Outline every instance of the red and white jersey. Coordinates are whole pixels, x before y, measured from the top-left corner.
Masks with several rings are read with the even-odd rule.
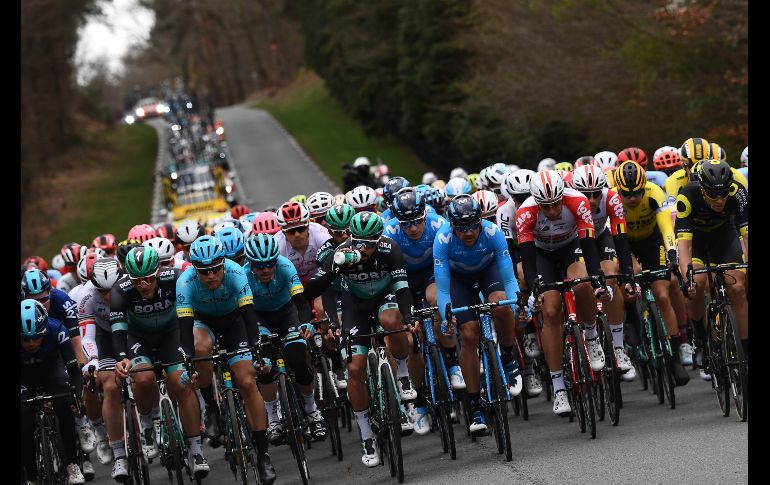
[[[516,213],[516,228],[519,244],[534,241],[536,247],[547,250],[555,250],[566,246],[576,238],[594,237],[594,224],[588,199],[581,193],[573,189],[565,187],[562,199],[562,207],[561,214],[554,220],[548,219],[539,211],[539,207],[532,196],[525,200]]]
[[[316,258],[318,249],[327,241],[331,238],[331,235],[325,227],[312,221],[309,225],[309,239],[307,247],[303,254],[296,250],[288,243],[284,234],[280,231],[274,235],[274,237],[279,247],[279,254],[287,258],[292,262],[296,269],[300,280],[303,284],[309,280],[315,273],[317,269]]]
[[[65,273],[58,281],[56,287],[64,292],[68,293],[80,283],[75,275],[71,273]]]
[[[496,223],[498,227],[500,227],[506,239],[516,239],[516,229],[515,225],[516,211],[515,203],[512,201],[503,205],[499,205],[496,214]]]
[[[103,319],[105,310],[106,312],[107,323],[109,324],[109,307],[104,304],[95,288],[91,282],[88,281],[73,288],[69,295],[76,303],[78,310],[78,317],[81,340],[81,345],[85,354],[88,359],[98,359],[98,350],[95,339],[96,333],[96,320],[95,315],[87,316],[88,311],[93,311],[95,301],[100,303],[98,310],[100,314],[99,318]],[[91,306],[87,310],[85,301],[87,296]],[[81,305],[84,310],[81,312]]]
[[[602,197],[597,211],[592,212],[596,236],[602,234],[609,226],[612,236],[616,236],[620,233],[626,233],[626,224],[623,206],[619,194],[613,190],[605,188],[602,191]]]

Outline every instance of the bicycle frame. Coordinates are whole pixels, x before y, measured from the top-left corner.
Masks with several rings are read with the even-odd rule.
[[[571,330],[573,326],[578,326],[574,295],[571,290],[562,292],[564,306],[566,317],[565,324],[563,328],[563,339],[566,339],[570,346],[574,349],[575,343]],[[572,376],[578,375],[575,368],[576,364],[575,359],[570,360]],[[595,371],[589,365],[590,380],[595,382],[596,378]],[[588,353],[584,342],[582,350],[587,360],[588,358]],[[586,382],[579,382],[578,380],[577,385],[584,385],[589,384]],[[586,388],[583,392],[589,392]]]
[[[437,307],[427,307],[427,303],[423,301],[424,308],[414,312],[417,316],[427,315],[422,321],[422,328],[425,341],[422,354],[428,379],[428,384],[430,387],[432,404],[437,405],[444,403],[444,401],[438,401],[436,395],[435,380],[439,379],[436,375],[440,370],[440,376],[444,379],[448,393],[448,402],[454,402],[455,399],[446,367],[443,357],[440,358],[441,365],[442,369],[434,369],[430,357],[430,353],[433,348],[438,346],[433,327],[433,314],[437,309]]]

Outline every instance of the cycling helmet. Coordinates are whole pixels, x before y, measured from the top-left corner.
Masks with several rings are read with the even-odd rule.
[[[148,245],[146,241],[143,245],[131,249],[127,255],[125,261],[125,268],[130,278],[140,278],[155,275],[159,269],[161,261],[159,254],[152,245]]]
[[[57,270],[61,269],[65,266],[65,262],[63,257],[62,254],[57,254],[53,256],[52,261],[52,267]]]
[[[34,266],[42,271],[48,271],[48,266],[46,262],[42,257],[38,256],[30,256],[23,261],[23,266],[35,265]]]
[[[662,153],[666,151],[674,151],[678,153],[679,153],[679,151],[676,147],[670,146],[662,146],[655,151],[653,155],[653,162]]]
[[[604,173],[598,166],[591,164],[587,164],[576,168],[572,174],[572,187],[581,192],[596,192],[606,187],[607,181]]]
[[[383,190],[383,198],[385,199],[386,203],[391,204],[396,193],[400,190],[406,187],[410,187],[411,185],[409,181],[403,177],[397,176],[392,178],[384,185]]]
[[[647,157],[645,153],[641,148],[635,147],[629,147],[619,152],[618,157],[618,164],[627,161],[632,161],[636,162],[644,168],[646,169],[648,162]]]
[[[214,233],[213,235],[220,240],[224,248],[226,258],[237,259],[243,256],[245,241],[243,234],[239,229],[232,227],[226,227]]]
[[[487,184],[487,180],[486,175],[489,168],[490,167],[486,167],[482,169],[481,169],[479,173],[479,176],[476,181],[476,190],[482,190],[486,188]]]
[[[156,237],[142,243],[142,246],[154,248],[161,263],[166,263],[173,259],[176,251],[174,245],[169,239],[161,237]]]
[[[65,266],[75,266],[81,257],[87,253],[87,248],[77,243],[70,243],[63,246],[61,250],[61,254],[64,260]]]
[[[481,209],[476,199],[472,196],[468,194],[461,194],[452,199],[447,210],[447,216],[449,220],[453,225],[466,226],[479,222],[481,218]]]
[[[259,234],[263,233],[268,234],[274,234],[280,231],[279,221],[275,212],[263,212],[252,221],[252,226],[251,230],[253,234]]]
[[[279,253],[279,249],[278,244],[272,235],[262,233],[253,236],[248,239],[245,244],[245,254],[250,263],[267,263],[277,260]]]
[[[371,167],[371,163],[367,157],[359,157],[357,158],[356,158],[353,164],[354,167],[367,166]]]
[[[672,150],[664,150],[659,152],[655,157],[653,161],[654,170],[666,172],[681,168],[681,157],[677,149]]]
[[[277,219],[278,223],[281,228],[308,223],[310,216],[309,210],[305,204],[293,201],[283,203],[276,212]]]
[[[245,214],[238,218],[241,222],[247,221],[245,222],[253,223],[253,221],[257,216],[261,214],[262,213],[256,212],[250,212],[246,214]],[[269,212],[273,213],[276,211],[270,211]]]
[[[335,205],[326,213],[325,219],[331,229],[340,231],[348,228],[351,220],[355,214],[355,210],[349,205],[344,203]]]
[[[514,164],[508,164],[507,167],[509,172],[513,172],[521,169],[520,168],[518,165]]]
[[[221,221],[215,224],[211,232],[212,235],[216,232],[222,229],[227,228],[236,228],[236,227],[240,228],[240,223],[236,224],[236,222],[232,220],[224,220],[226,221]]]
[[[431,187],[439,190],[443,190],[446,186],[446,182],[440,179],[439,179],[430,184]]]
[[[90,278],[93,272],[93,267],[95,262],[100,258],[97,254],[93,253],[88,253],[78,262],[77,267],[77,274],[79,279],[81,283],[86,283]]]
[[[493,192],[488,190],[480,190],[471,195],[478,202],[481,212],[481,217],[484,218],[492,216],[495,216],[498,205],[497,195]]]
[[[47,329],[48,315],[43,304],[36,300],[32,299],[26,299],[21,302],[21,335],[30,339],[36,339],[45,335]]]
[[[151,225],[145,224],[140,224],[132,227],[128,234],[128,239],[138,239],[141,243],[154,237],[157,235]]]
[[[554,170],[556,163],[555,159],[551,158],[543,158],[538,164],[537,168],[537,172],[541,172],[547,170]]]
[[[713,143],[709,143],[709,159],[713,159],[717,160],[726,161],[726,152],[721,146],[716,143],[712,142]]]
[[[485,183],[487,188],[493,188],[497,189],[501,186],[505,179],[509,171],[506,164],[501,163],[497,163],[490,167],[486,170],[485,179]]]
[[[46,273],[38,269],[29,269],[24,272],[21,281],[21,288],[24,292],[26,296],[42,293],[42,292],[51,290],[51,283]]]
[[[132,240],[125,240],[120,242],[116,251],[116,255],[121,265],[124,265],[125,259],[128,252],[133,248],[141,245],[140,241],[131,239]]]
[[[618,156],[614,152],[608,151],[601,151],[594,155],[594,159],[603,171],[616,168]]]
[[[430,184],[437,180],[437,176],[432,172],[427,172],[423,174],[421,181],[422,184]]]
[[[335,205],[341,204],[345,204],[346,203],[346,199],[345,194],[344,194],[339,193],[334,196],[335,198]]]
[[[582,156],[577,159],[573,166],[573,170],[581,166],[588,165],[598,165],[594,157],[590,156]]]
[[[379,238],[383,232],[384,226],[382,219],[378,215],[373,212],[368,211],[364,211],[356,214],[351,220],[349,228],[353,238],[358,239],[375,240]]]
[[[546,170],[532,175],[530,182],[530,191],[535,201],[539,204],[549,204],[557,202],[561,200],[563,195],[565,183],[561,175],[554,170]]]
[[[250,211],[248,207],[242,204],[237,204],[232,207],[230,212],[231,216],[233,219],[237,219],[244,215],[249,213]]]
[[[376,202],[376,211],[378,214],[383,212],[388,209],[388,207],[385,202],[383,197],[382,196],[378,196]]]
[[[112,258],[99,258],[94,264],[90,280],[97,290],[106,290],[111,289],[121,276],[118,261]]]
[[[456,178],[450,179],[445,188],[445,192],[448,197],[454,197],[461,194],[470,194],[472,190],[470,183],[466,178]]]
[[[277,212],[278,208],[274,206],[268,206],[262,211],[265,212],[273,212],[273,213]]]
[[[307,204],[311,217],[323,217],[330,208],[334,205],[335,201],[334,196],[327,192],[320,191],[312,194],[308,197]]]
[[[173,242],[176,240],[176,227],[172,224],[168,223],[164,223],[157,226],[155,230],[157,236],[165,238]]]
[[[536,172],[526,169],[522,169],[508,174],[502,187],[502,194],[508,199],[512,199],[514,194],[518,195],[523,194],[530,195],[530,182],[531,178]]]
[[[196,239],[191,246],[190,251],[190,261],[196,266],[209,266],[217,264],[225,257],[225,251],[224,247],[219,239],[213,236],[205,235]]]
[[[637,192],[641,190],[645,187],[647,180],[645,171],[641,165],[633,161],[625,161],[618,167],[614,174],[615,186],[620,192]]]
[[[554,170],[558,171],[559,172],[570,172],[574,168],[572,163],[568,162],[559,162],[554,165]]]
[[[730,166],[727,162],[715,159],[708,159],[700,162],[700,169],[698,172],[698,179],[702,188],[707,191],[727,194],[729,191],[733,182],[733,173]]]
[[[710,150],[708,141],[702,138],[694,137],[692,138],[688,138],[682,145],[679,150],[684,168],[689,169],[696,163],[708,157]]]
[[[452,169],[450,173],[450,179],[459,177],[466,178],[467,178],[468,174],[463,168],[459,167]]]
[[[377,196],[375,190],[368,186],[363,185],[359,185],[348,193],[346,199],[347,204],[348,204],[358,211],[363,211],[375,208]]]
[[[176,240],[178,244],[185,245],[191,244],[199,237],[205,234],[204,229],[197,221],[193,220],[183,221],[177,228],[176,235]]]
[[[92,247],[96,248],[100,248],[108,254],[113,254],[117,248],[117,242],[115,236],[112,234],[103,234],[95,238],[92,243]]]
[[[432,186],[425,194],[424,196],[426,204],[430,205],[435,208],[443,209],[444,206],[445,196],[442,190],[440,190]]]
[[[741,167],[748,167],[748,146],[746,146],[742,152],[741,155],[740,159],[740,163]]]
[[[399,191],[394,198],[392,204],[392,212],[398,221],[403,222],[414,220],[424,216],[425,214],[426,197],[421,194],[414,188],[408,187]]]
[[[289,199],[289,202],[297,202],[302,204],[306,204],[307,202],[307,196],[303,194],[299,194],[294,196]]]
[[[94,247],[90,247],[92,248],[87,248],[86,253],[82,256],[92,253],[96,254],[100,257],[107,257],[109,256],[106,251],[100,248]]]
[[[480,180],[479,182],[480,174],[478,173],[471,173],[473,174],[469,174],[466,178],[471,185],[472,189],[472,191],[475,191],[480,189]]]

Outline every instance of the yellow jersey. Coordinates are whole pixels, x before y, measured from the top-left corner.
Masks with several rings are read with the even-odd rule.
[[[665,183],[664,187],[670,204],[676,199],[678,194],[682,187],[683,187],[690,181],[684,169],[679,169],[669,176]],[[733,173],[734,179],[742,185],[748,191],[748,181],[737,169],[730,167]]]
[[[666,195],[660,187],[648,181],[645,185],[642,200],[636,207],[632,208],[624,204],[625,217],[627,224],[629,241],[635,242],[647,239],[653,234],[656,227],[660,230],[667,250],[676,248],[676,242],[673,225],[671,210],[668,205]]]

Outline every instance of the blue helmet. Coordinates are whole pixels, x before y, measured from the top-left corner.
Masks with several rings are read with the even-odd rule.
[[[37,269],[30,269],[25,271],[22,277],[21,283],[21,287],[25,294],[26,295],[30,295],[42,293],[42,292],[51,290],[51,285],[50,280],[46,273]]]
[[[220,259],[225,258],[225,250],[221,241],[216,237],[208,235],[204,235],[199,237],[192,243],[189,254],[191,263],[196,266],[208,266],[218,264]]]
[[[452,197],[463,194],[469,194],[473,191],[470,183],[466,178],[457,177],[449,180],[444,189],[447,196]]]
[[[250,237],[246,243],[246,256],[250,263],[264,263],[271,262],[278,259],[279,251],[278,244],[273,235],[262,233]]]
[[[397,176],[390,179],[384,186],[382,191],[385,202],[389,204],[392,204],[395,194],[400,190],[406,187],[410,187],[411,185],[409,181],[403,177]]]
[[[250,223],[252,223],[255,217],[257,217],[258,213],[256,212],[251,212],[241,216],[241,219],[248,221]]]
[[[232,259],[242,257],[245,245],[245,239],[242,231],[235,227],[225,227],[214,233],[214,236],[220,240],[224,248],[226,257]]]
[[[47,312],[43,304],[36,300],[32,299],[26,299],[21,302],[21,335],[28,338],[37,338],[42,336],[46,333],[48,316]]]
[[[478,202],[471,195],[461,194],[452,199],[447,212],[448,218],[452,224],[459,226],[467,226],[479,222],[481,218],[481,211]]]
[[[410,221],[422,217],[425,213],[425,209],[426,199],[414,188],[409,187],[401,190],[396,194],[392,201],[392,212],[397,219],[402,222]]]
[[[425,197],[426,203],[430,205],[436,209],[443,209],[444,206],[445,196],[443,192],[436,188],[432,187],[427,193]]]

